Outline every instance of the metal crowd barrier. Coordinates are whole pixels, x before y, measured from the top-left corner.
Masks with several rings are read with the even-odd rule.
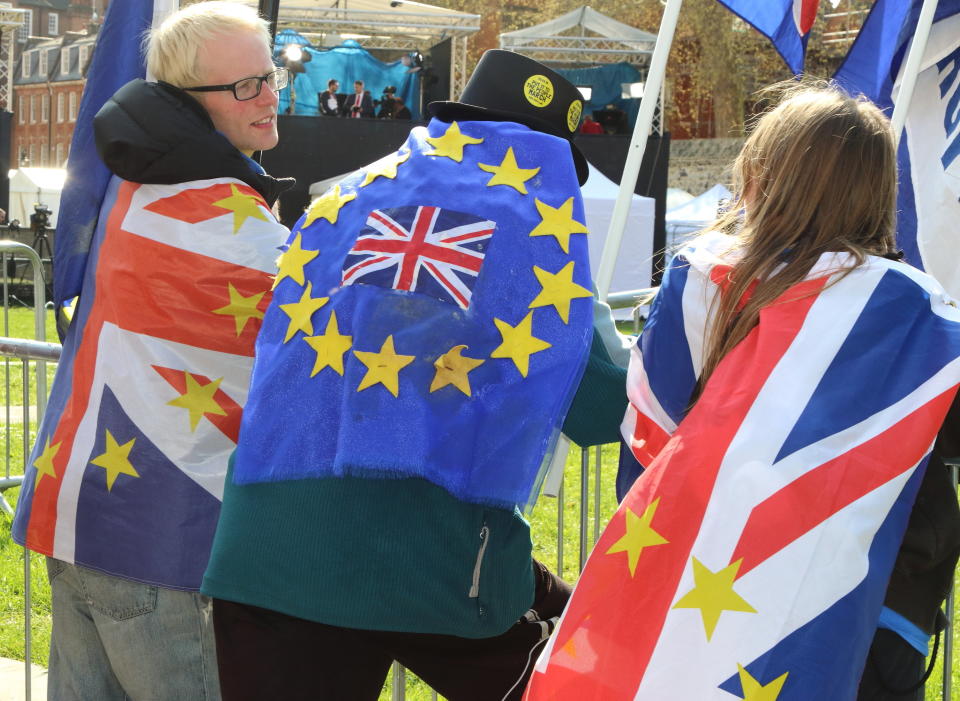
[[[20,484],[32,446],[29,427],[30,361],[37,364],[37,422],[41,416],[46,403],[45,363],[59,361],[60,344],[0,337],[0,355],[8,365],[11,359],[19,359],[22,363],[24,426],[23,446],[24,464],[19,476],[10,477],[9,447],[7,451],[7,478],[0,481],[0,490]],[[579,537],[576,572],[581,571],[600,534],[602,522],[602,446],[581,449],[579,496]],[[952,697],[953,620],[955,604],[954,590],[950,591],[946,603],[947,626],[942,647],[943,663],[942,700],[949,701]],[[29,551],[24,550],[25,699],[31,700],[31,651],[30,608],[31,604]],[[565,480],[561,477],[556,499],[557,519],[556,565],[558,574],[563,575],[565,570],[564,505]],[[653,290],[645,289],[611,295],[608,301],[613,309],[632,308],[634,329],[638,331],[641,317],[636,308],[636,301],[648,298]],[[395,662],[391,671],[392,701],[406,701],[406,669]],[[39,258],[27,246],[0,241],[0,264],[12,250],[22,254],[39,267]],[[9,382],[7,378],[6,431],[9,445],[11,418]],[[43,314],[37,313],[38,323],[36,331],[38,338],[44,339]],[[950,462],[955,490],[957,485],[958,461]],[[41,305],[34,310],[43,310],[42,279],[39,290],[34,289]],[[4,303],[4,329],[7,330],[7,305]],[[594,499],[589,498],[592,468]],[[432,701],[438,701],[437,691],[431,691]],[[4,282],[4,302],[8,298]],[[590,526],[591,515],[593,519],[592,530]]]

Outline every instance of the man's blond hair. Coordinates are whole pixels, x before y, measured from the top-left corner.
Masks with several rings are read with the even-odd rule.
[[[198,64],[198,54],[201,47],[216,36],[239,31],[248,31],[260,35],[266,46],[270,46],[270,36],[267,22],[260,17],[253,7],[228,0],[211,0],[190,5],[168,16],[161,24],[150,31],[146,37],[147,71],[156,79],[181,88],[200,85],[202,81],[201,68]]]

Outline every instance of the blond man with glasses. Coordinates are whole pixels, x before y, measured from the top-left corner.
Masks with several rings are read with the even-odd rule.
[[[252,364],[253,342],[270,295],[277,253],[289,234],[270,212],[285,183],[267,175],[252,156],[277,145],[277,92],[287,84],[287,72],[272,63],[268,27],[253,9],[234,2],[202,2],[175,13],[152,31],[147,42],[148,69],[157,81],[135,80],[118,90],[94,121],[98,152],[113,174],[103,203],[76,312],[65,337],[63,354],[18,508],[12,536],[20,543],[47,556],[53,614],[48,691],[49,699],[93,701],[159,700],[218,701],[220,696],[210,601],[198,592],[218,517],[228,456],[233,449]]]

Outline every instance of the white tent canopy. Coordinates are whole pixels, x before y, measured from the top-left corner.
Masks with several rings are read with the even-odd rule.
[[[655,199],[634,194],[631,203],[624,236],[615,265],[610,287],[611,292],[627,291],[649,287],[651,283],[655,208]],[[591,274],[595,277],[598,271],[601,256],[619,186],[590,164],[589,180],[581,189],[583,198],[587,225],[590,231],[588,237]]]
[[[34,204],[44,204],[51,209],[50,227],[56,226],[60,197],[66,176],[66,169],[44,168],[23,168],[9,171],[9,210],[7,214],[7,223],[17,219],[23,229],[30,226],[30,216],[34,211]]]
[[[680,206],[668,211],[665,216],[666,222],[666,235],[668,251],[682,241],[684,237],[701,229],[716,219],[719,207],[723,201],[728,201],[732,198],[732,194],[724,185],[716,184],[705,192]]]
[[[624,61],[645,66],[656,42],[656,35],[625,24],[594,10],[588,6],[584,6],[541,24],[501,34],[500,39],[501,48],[516,51],[540,60],[570,62],[590,64]]]

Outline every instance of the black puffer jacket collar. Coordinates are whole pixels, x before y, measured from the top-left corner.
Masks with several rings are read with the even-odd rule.
[[[98,153],[109,169],[122,179],[139,183],[166,184],[225,177],[237,178],[258,191],[271,207],[281,192],[293,186],[293,178],[279,179],[256,172],[248,159],[217,131],[205,109],[187,93],[170,85],[137,79],[126,84],[103,106],[94,119],[94,130]]]

